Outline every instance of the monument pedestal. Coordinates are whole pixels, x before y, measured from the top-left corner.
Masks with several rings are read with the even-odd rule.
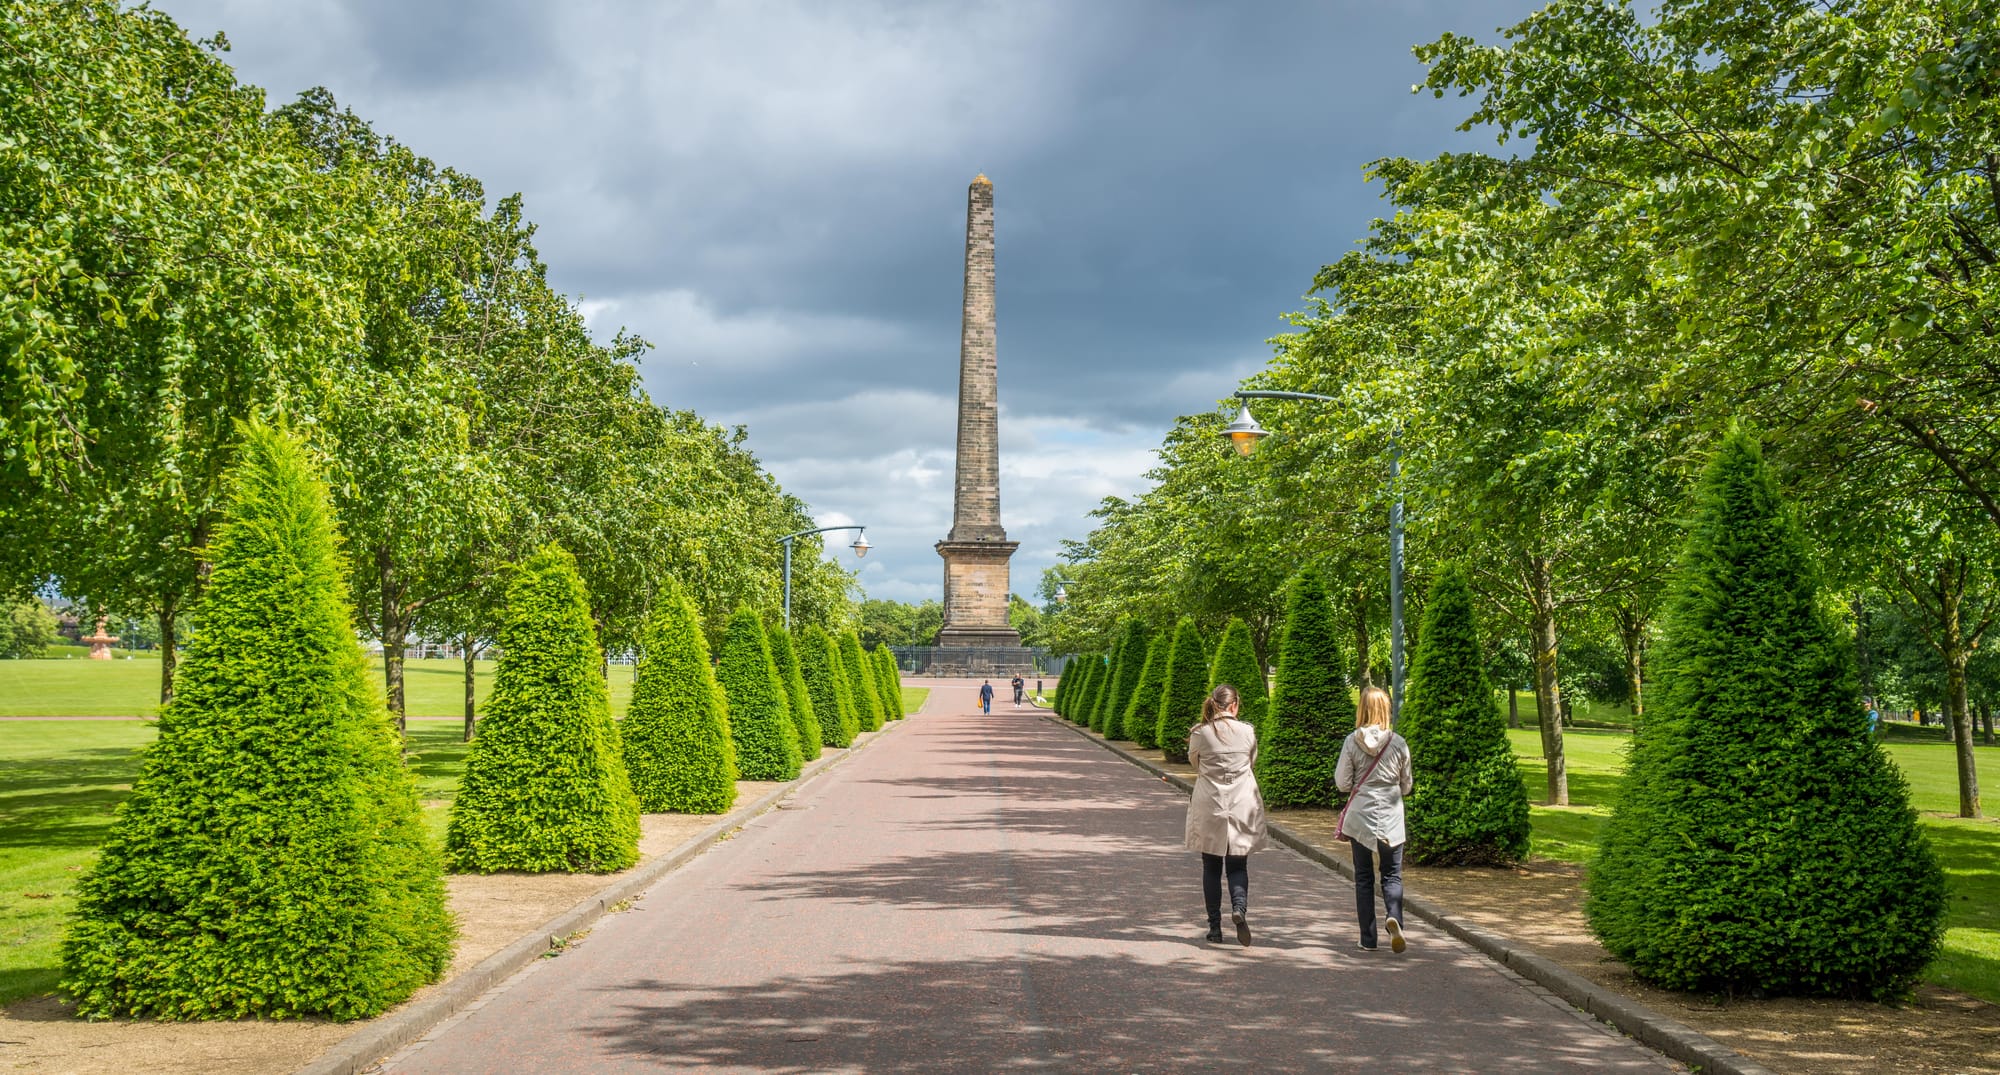
[[[944,623],[936,639],[937,646],[1020,647],[1020,637],[1008,623],[1010,559],[1020,543],[1002,540],[944,540],[934,546],[945,562],[944,595]]]

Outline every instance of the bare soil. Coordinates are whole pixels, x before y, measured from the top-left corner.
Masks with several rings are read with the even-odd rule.
[[[1897,1005],[1837,1000],[1724,998],[1674,992],[1647,986],[1604,949],[1590,932],[1581,911],[1583,870],[1576,864],[1534,859],[1515,869],[1406,867],[1406,892],[1433,900],[1462,921],[1513,940],[1605,988],[1685,1024],[1768,1067],[1788,1075],[1975,1075],[2000,1075],[2000,1007],[1935,986],[1922,986],[1907,1004]],[[1335,838],[1335,811],[1273,810],[1271,818],[1323,850],[1346,855],[1348,846]],[[1127,744],[1112,745],[1192,780],[1190,767],[1166,763],[1158,750],[1140,751]]]

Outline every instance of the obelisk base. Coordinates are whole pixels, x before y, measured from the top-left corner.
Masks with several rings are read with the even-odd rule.
[[[1008,541],[941,541],[934,546],[945,562],[944,599],[944,623],[934,644],[947,647],[1019,647],[1019,634],[1011,628],[1008,617],[1009,587],[1009,560],[1020,543]]]

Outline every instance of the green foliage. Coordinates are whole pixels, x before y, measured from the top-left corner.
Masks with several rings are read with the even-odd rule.
[[[817,625],[807,626],[800,639],[799,663],[817,713],[823,713],[822,734],[824,745],[843,748],[851,745],[860,728],[860,720],[849,686],[838,645]]]
[[[1108,673],[1102,654],[1092,653],[1083,656],[1086,676],[1082,682],[1075,710],[1069,719],[1081,726],[1088,727],[1091,715],[1103,690],[1103,685]]]
[[[1209,689],[1226,682],[1237,688],[1242,701],[1237,718],[1254,726],[1260,726],[1268,709],[1268,693],[1264,673],[1257,660],[1248,627],[1240,619],[1232,618],[1226,628],[1216,652],[1209,678]]]
[[[855,631],[843,632],[837,640],[843,668],[846,675],[850,693],[854,700],[862,731],[877,731],[883,726],[885,719],[884,709],[873,677],[868,673],[866,657]]]
[[[1605,946],[1643,977],[1672,989],[1885,998],[1906,992],[1939,949],[1946,893],[1938,861],[1921,832],[1902,777],[1868,733],[1857,696],[1851,647],[1821,606],[1807,542],[1790,519],[1754,437],[1738,429],[1724,438],[1703,477],[1653,663],[1655,686],[1633,744],[1628,773],[1589,873],[1586,914]]]
[[[1202,649],[1198,628],[1191,617],[1183,616],[1175,627],[1169,651],[1165,677],[1160,697],[1155,738],[1168,762],[1184,763],[1188,760],[1187,747],[1189,734],[1200,719],[1202,706],[1207,692],[1207,661]]]
[[[1050,698],[1050,710],[1058,715],[1062,715],[1064,710],[1066,685],[1073,685],[1075,681],[1075,673],[1079,666],[1075,660],[1064,662],[1062,669],[1058,674],[1055,686]]]
[[[40,599],[31,595],[0,602],[0,659],[40,658],[59,639],[57,619]]]
[[[78,908],[63,942],[63,986],[85,1015],[175,1019],[320,1016],[344,1020],[377,1014],[439,976],[449,962],[455,930],[445,903],[441,861],[422,827],[414,782],[402,763],[399,739],[366,683],[364,659],[350,627],[328,497],[295,439],[267,428],[247,429],[223,523],[208,551],[212,566],[176,696],[160,717],[159,734],[94,866],[80,884]]]
[[[748,780],[781,781],[795,779],[801,770],[802,756],[786,690],[775,667],[763,625],[756,611],[746,607],[732,616],[722,649],[718,678],[726,696],[740,777]]]
[[[932,646],[943,623],[943,607],[937,600],[928,600],[916,605],[880,599],[862,601],[859,608],[860,624],[858,635],[864,646]]]
[[[1530,830],[1528,804],[1506,733],[1505,721],[1485,671],[1469,579],[1463,566],[1444,564],[1434,577],[1425,605],[1421,629],[1408,676],[1398,729],[1410,746],[1413,771],[1420,775],[1406,803],[1410,855],[1417,864],[1496,865],[1522,860],[1527,854]]]
[[[1146,653],[1138,679],[1122,718],[1125,737],[1144,750],[1159,746],[1157,740],[1161,699],[1167,679],[1167,669],[1171,655],[1171,633],[1163,632],[1151,635],[1147,642]]]
[[[778,628],[767,631],[769,644],[781,683],[785,685],[790,714],[803,761],[818,759],[823,750],[823,734],[819,717],[801,670],[793,639],[787,629]]]
[[[550,544],[519,566],[509,586],[493,692],[468,757],[462,785],[450,813],[445,850],[453,869],[466,872],[615,872],[636,863],[639,807],[624,766],[585,590],[572,557],[559,546]]]
[[[1133,619],[1127,621],[1122,631],[1112,680],[1104,702],[1100,729],[1109,740],[1132,739],[1124,718],[1137,689],[1148,650],[1150,632],[1143,621]]]
[[[903,716],[900,681],[893,655],[887,646],[880,646],[867,652],[879,698],[883,702],[886,719],[899,719]]]
[[[697,608],[677,586],[662,593],[651,624],[643,639],[644,646],[627,714],[620,727],[624,760],[632,788],[643,812],[724,813],[735,803],[737,772],[727,704],[713,671]]]
[[[1342,672],[1348,667],[1325,587],[1316,568],[1307,567],[1293,580],[1288,594],[1284,641],[1268,717],[1260,732],[1259,782],[1269,807],[1333,805],[1338,794],[1333,778],[1341,745],[1353,726],[1354,705]]]

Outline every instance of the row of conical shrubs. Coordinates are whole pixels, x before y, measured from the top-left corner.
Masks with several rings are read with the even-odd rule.
[[[1725,438],[1703,477],[1649,669],[1649,705],[1633,738],[1627,772],[1588,874],[1586,916],[1606,948],[1651,982],[1685,991],[1886,997],[1905,994],[1940,948],[1946,893],[1942,871],[1919,826],[1904,780],[1868,731],[1857,696],[1852,644],[1825,611],[1808,545],[1786,510],[1754,437],[1738,430]],[[1406,802],[1410,858],[1426,864],[1497,864],[1521,860],[1529,850],[1527,794],[1485,666],[1471,583],[1462,565],[1444,564],[1432,576],[1397,726],[1410,745],[1416,786]],[[1355,707],[1332,605],[1318,571],[1308,567],[1290,583],[1274,688],[1269,699],[1243,623],[1229,623],[1205,681],[1233,683],[1245,695],[1241,717],[1260,725],[1259,779],[1268,806],[1337,806],[1333,774]],[[1111,738],[1158,746],[1177,762],[1202,695],[1191,669],[1202,653],[1192,622],[1184,617],[1169,636],[1126,623],[1111,653],[1073,657],[1057,686],[1056,711]]]
[[[902,714],[900,676],[886,647],[865,654],[852,631],[836,640],[814,626],[794,638],[745,609],[730,620],[717,670],[691,599],[670,588],[647,626],[627,719],[614,723],[586,592],[569,553],[549,545],[518,566],[508,588],[496,681],[452,807],[442,856],[424,831],[416,791],[393,724],[367,681],[364,656],[353,632],[327,492],[295,437],[250,425],[222,521],[209,547],[210,577],[192,614],[199,624],[138,777],[93,868],[80,880],[78,906],[62,941],[63,987],[85,1015],[182,1019],[319,1016],[345,1020],[377,1014],[438,977],[449,963],[457,929],[445,903],[444,871],[620,871],[636,862],[640,812],[722,813],[734,804],[737,779],[791,780],[804,762]]]

